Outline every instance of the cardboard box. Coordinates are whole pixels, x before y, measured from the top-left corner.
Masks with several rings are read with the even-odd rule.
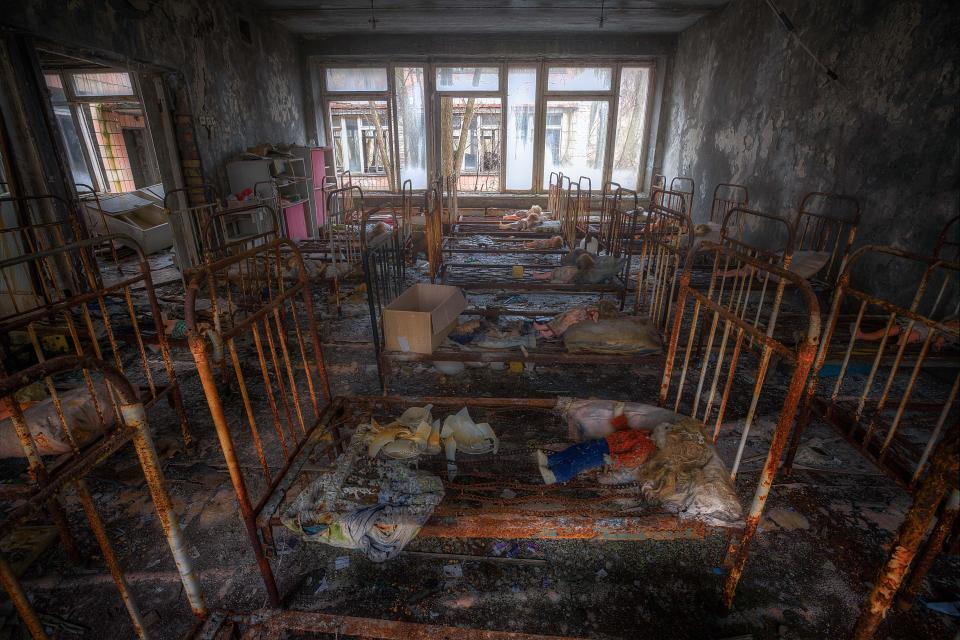
[[[387,350],[427,354],[431,354],[444,340],[457,324],[459,314],[467,307],[466,301],[458,287],[420,283],[410,287],[383,309],[383,325]]]

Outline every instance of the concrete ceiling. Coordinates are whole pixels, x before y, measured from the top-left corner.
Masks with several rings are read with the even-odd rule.
[[[254,0],[266,17],[275,20],[292,32],[306,36],[328,36],[340,34],[407,33],[558,33],[571,32],[601,35],[606,32],[655,33],[676,33],[682,31],[707,14],[726,4],[726,0],[604,0],[486,0],[374,0],[372,13],[370,0]],[[375,31],[370,21],[373,13],[377,21]],[[601,3],[604,17],[602,30],[600,26]]]

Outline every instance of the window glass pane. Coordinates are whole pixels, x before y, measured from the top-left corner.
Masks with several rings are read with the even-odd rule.
[[[134,92],[130,75],[122,72],[113,72],[101,73],[83,73],[71,74],[71,79],[74,92],[77,96],[133,96]]]
[[[612,180],[625,188],[636,189],[638,184],[638,177],[643,158],[642,155],[647,117],[647,101],[650,72],[648,68],[624,67],[621,72],[618,113],[616,123],[617,128],[612,170]]]
[[[499,69],[495,67],[439,67],[436,71],[436,86],[438,91],[497,91],[499,87]]]
[[[75,185],[81,185],[94,186],[93,182],[88,169],[82,147],[82,142],[79,136],[68,106],[54,106],[54,112],[67,154],[67,158]]]
[[[532,170],[534,153],[535,103],[537,88],[537,71],[536,67],[524,68],[511,67],[508,72],[508,97],[506,165],[506,189],[515,190],[525,190],[532,188]]]
[[[499,98],[475,98],[442,96],[441,101],[441,161],[444,174],[449,176],[453,171],[453,158],[460,157],[458,188],[461,192],[500,192],[501,106]]]
[[[550,172],[562,172],[575,181],[581,176],[588,176],[594,185],[601,184],[602,178],[609,104],[606,100],[560,101],[546,101],[546,120],[543,188],[547,188]]]
[[[389,124],[386,101],[380,100],[358,101],[330,101],[330,119],[336,165],[339,172],[349,171],[352,184],[367,190],[386,191],[391,189],[392,166],[391,162]]]
[[[382,92],[387,90],[387,73],[385,68],[338,68],[326,70],[326,86],[328,91],[355,91],[359,92],[374,91]]]
[[[45,73],[44,77],[46,85],[50,92],[51,96],[51,101],[54,103],[66,103],[66,98],[63,87],[61,76],[56,73]]]
[[[550,67],[548,75],[547,91],[588,91],[609,90],[611,86],[612,70],[608,67]]]
[[[398,122],[400,183],[410,179],[414,189],[424,189],[427,185],[425,113],[424,98],[424,69],[420,67],[399,67],[395,69],[396,110]]]

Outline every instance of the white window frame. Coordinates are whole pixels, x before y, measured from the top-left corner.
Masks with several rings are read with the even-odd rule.
[[[645,100],[647,104],[636,190],[641,195],[649,192],[648,158],[654,141],[652,129],[657,63],[650,58],[600,58],[596,59],[568,58],[549,59],[523,58],[468,60],[454,58],[441,60],[408,58],[389,61],[378,60],[339,60],[318,58],[311,66],[319,78],[324,133],[329,145],[333,145],[332,128],[329,103],[340,100],[381,100],[386,102],[391,160],[394,170],[390,180],[391,193],[399,191],[399,141],[396,111],[395,72],[400,67],[418,67],[423,69],[424,77],[425,132],[427,153],[426,160],[428,176],[436,176],[439,168],[440,138],[438,129],[441,97],[496,97],[500,99],[500,194],[541,194],[545,192],[543,169],[545,163],[546,101],[567,100],[602,100],[608,103],[605,142],[601,185],[592,185],[596,194],[611,180],[619,114],[619,97],[622,67],[646,68],[650,76]],[[536,68],[538,76],[534,110],[534,156],[531,168],[531,189],[506,189],[506,118],[508,114],[508,75],[510,67]],[[608,90],[582,91],[548,91],[548,72],[550,67],[602,67],[611,69],[611,84]],[[436,75],[439,67],[469,67],[498,68],[498,91],[437,90]],[[326,85],[326,70],[333,68],[368,68],[385,68],[387,75],[387,91],[354,92],[328,91]]]

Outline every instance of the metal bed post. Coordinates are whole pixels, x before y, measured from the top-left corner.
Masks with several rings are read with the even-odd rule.
[[[795,241],[794,252],[803,251],[829,252],[830,256],[822,278],[814,280],[814,284],[824,290],[831,291],[844,269],[854,242],[861,215],[858,199],[848,195],[820,192],[810,192],[803,197],[793,222]]]
[[[281,238],[209,264],[193,275],[186,294],[186,320],[191,348],[250,543],[272,605],[280,606],[279,590],[266,552],[272,547],[272,531],[258,520],[273,489],[278,485],[291,461],[309,439],[329,436],[321,419],[331,395],[314,314],[309,284],[301,256],[294,242]],[[230,427],[221,397],[221,388],[238,388],[251,440],[238,442],[243,430]],[[226,297],[228,309],[220,309],[213,328],[201,323],[195,304],[201,295]],[[269,428],[260,429],[258,411],[264,397],[269,407]],[[242,351],[255,351],[256,358],[245,374],[241,359]],[[299,264],[291,283],[285,274],[288,257]],[[252,482],[248,482],[244,469],[258,469]],[[252,496],[251,489],[266,488],[257,499]],[[221,382],[214,374],[214,367],[221,370]],[[258,372],[250,376],[250,367]]]
[[[787,441],[793,420],[816,349],[820,331],[819,306],[811,288],[802,278],[780,267],[721,245],[707,242],[706,251],[713,256],[713,269],[710,287],[705,293],[691,287],[689,270],[683,272],[661,386],[659,405],[686,412],[706,425],[717,407],[712,438],[717,439],[726,412],[730,389],[740,364],[756,363],[752,401],[745,418],[731,475],[735,479],[761,394],[765,386],[768,367],[774,354],[794,367],[741,538],[729,544],[723,566],[727,574],[723,592],[723,607],[728,610],[732,607],[735,591],[747,559],[750,542],[755,534]],[[765,315],[770,319],[765,328],[738,310],[741,302],[730,290],[725,297],[722,288],[714,286],[714,281],[723,279],[723,266],[733,263],[738,268],[747,268],[777,279],[777,292],[768,303]],[[784,289],[788,283],[796,288],[805,304],[806,326],[796,352],[775,338],[775,327]],[[736,333],[736,342],[732,355],[728,357],[725,343],[715,350],[713,329],[706,348],[694,348],[695,338],[708,320],[713,328],[722,320],[726,333]],[[719,404],[715,404],[718,385],[726,368],[726,380]],[[711,365],[714,371],[708,391],[705,385]],[[765,302],[756,300],[758,318]],[[685,346],[681,344],[681,335],[686,332]],[[689,393],[685,394],[689,377],[691,384]]]
[[[732,209],[739,206],[744,207],[748,207],[749,203],[749,195],[747,187],[742,185],[731,183],[718,183],[715,188],[708,221],[714,223],[721,224],[725,218],[726,214]]]
[[[111,234],[38,251],[0,262],[0,270],[6,283],[11,280],[10,273],[33,273],[32,288],[27,292],[10,292],[22,300],[16,312],[0,317],[0,334],[6,335],[15,330],[25,330],[31,338],[32,357],[42,361],[45,354],[38,338],[38,332],[53,330],[63,334],[66,348],[82,355],[92,352],[97,358],[112,356],[116,368],[122,372],[136,368],[148,385],[140,393],[148,408],[165,395],[177,413],[185,446],[190,446],[193,442],[162,320],[162,315],[153,286],[149,263],[134,239],[118,234]],[[99,284],[92,274],[92,248],[118,241],[133,249],[139,257],[139,272],[110,285]],[[146,344],[134,304],[133,289],[142,285],[149,307],[156,341],[159,346],[166,380],[160,380],[147,354]],[[129,330],[132,334],[131,341],[137,357],[125,364],[121,346],[122,332]],[[71,291],[56,270],[58,264],[68,266],[67,281],[74,287]],[[110,301],[121,301],[123,311],[112,311],[107,307]],[[129,321],[129,326],[117,324],[118,317]],[[107,349],[101,346],[101,331],[107,342]],[[56,320],[63,323],[63,329],[55,324]]]
[[[679,193],[683,195],[684,203],[684,211],[692,215],[693,199],[695,191],[695,183],[692,178],[681,176],[676,176],[671,181],[669,191]]]
[[[893,601],[897,593],[935,514],[938,505],[949,492],[951,485],[955,487],[960,469],[960,434],[954,433],[942,439],[932,457],[929,472],[919,487],[912,506],[899,530],[891,548],[887,561],[878,574],[872,591],[864,605],[851,637],[857,640],[868,640],[872,638]]]
[[[32,468],[44,481],[30,496],[6,514],[0,525],[0,531],[8,531],[32,518],[46,504],[50,504],[70,488],[74,490],[126,608],[136,635],[141,638],[148,637],[139,605],[130,590],[117,555],[109,539],[106,526],[96,507],[84,478],[100,463],[132,441],[188,601],[195,616],[202,619],[207,612],[199,584],[194,574],[178,519],[175,513],[145,415],[144,407],[133,387],[121,371],[96,358],[79,355],[59,357],[37,364],[10,377],[0,379],[0,400],[8,406],[19,439]],[[85,377],[99,376],[110,391],[110,400],[118,417],[114,427],[87,448],[83,449],[58,404],[58,417],[71,449],[70,459],[51,469],[43,463],[23,412],[13,394],[21,388],[42,380],[52,388],[54,377],[82,370]],[[47,638],[44,626],[6,561],[0,557],[0,580],[33,638],[38,640]]]

